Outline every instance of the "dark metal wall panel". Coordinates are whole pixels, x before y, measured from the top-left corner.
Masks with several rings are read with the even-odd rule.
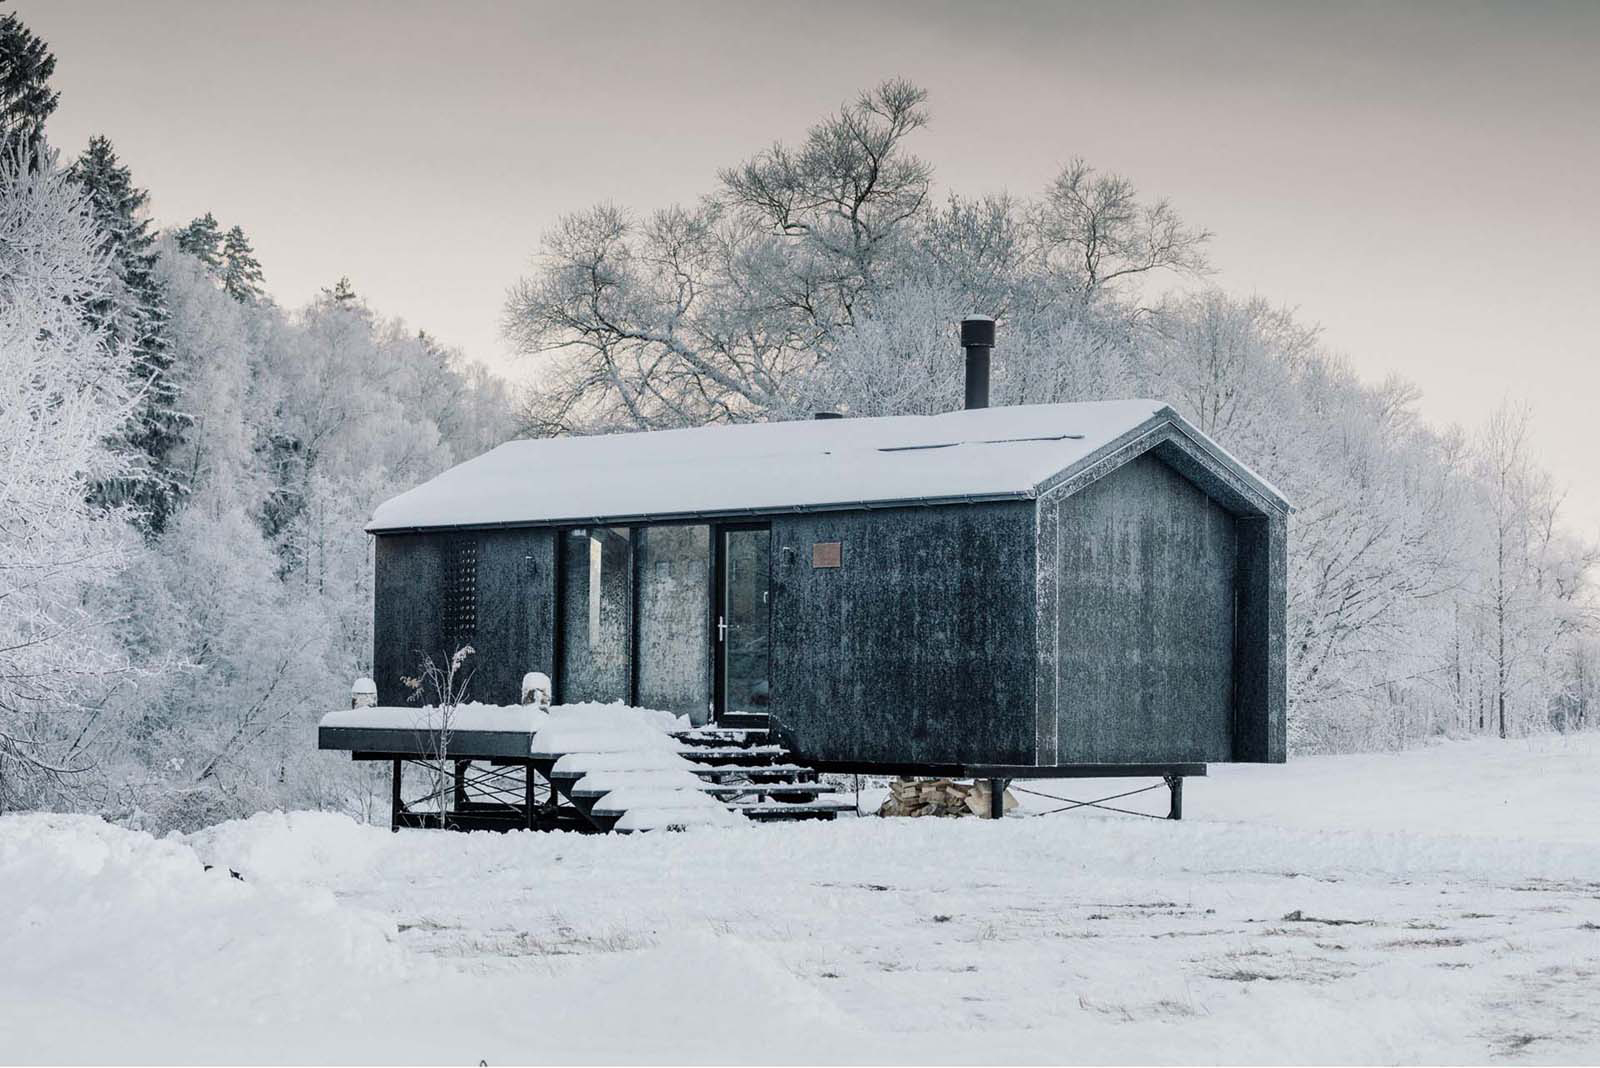
[[[803,756],[833,761],[1034,764],[1035,755],[1035,528],[1031,501],[777,517],[773,519],[772,716]],[[839,542],[839,567],[813,565],[831,561],[831,550],[814,554],[815,545]]]
[[[443,666],[459,644],[471,644],[476,652],[466,663],[472,673],[467,699],[496,703],[515,703],[520,697],[520,680],[527,671],[553,672],[554,532],[539,529],[378,535],[375,555],[374,666],[380,704],[413,704],[411,692],[400,679],[419,676],[425,658]],[[457,602],[469,588],[474,602],[469,613]],[[460,573],[463,566],[473,569],[470,577]]]
[[[1060,583],[1059,500],[1044,498],[1034,509],[1036,554],[1035,583],[1035,601],[1036,637],[1034,645],[1035,707],[1035,747],[1037,764],[1052,765],[1058,762],[1056,707],[1058,682],[1057,661],[1059,650],[1059,614],[1057,610]]]
[[[511,705],[520,701],[521,680],[528,671],[539,671],[554,677],[555,569],[554,554],[555,532],[548,529],[509,529],[478,534],[478,606],[473,677],[469,699]]]
[[[374,675],[380,704],[401,705],[409,703],[413,693],[401,682],[402,678],[419,676],[422,661],[431,656],[437,663],[445,656],[444,547],[452,536],[447,534],[377,535],[375,548],[374,599]]]
[[[1242,762],[1283,762],[1286,758],[1286,695],[1287,523],[1282,516],[1239,519],[1239,539],[1238,702],[1233,759]]]
[[[1234,699],[1234,603],[1238,545],[1235,518],[1193,483],[1148,452],[1068,497],[1051,496],[1040,504],[1056,513],[1040,530],[1055,529],[1058,576],[1054,602],[1056,760],[1061,763],[1231,760]]]

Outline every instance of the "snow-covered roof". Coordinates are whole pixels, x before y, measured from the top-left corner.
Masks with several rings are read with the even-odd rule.
[[[1044,481],[1084,465],[1131,438],[1169,422],[1265,497],[1287,507],[1281,495],[1157,400],[1120,400],[962,410],[928,416],[872,417],[724,425],[662,431],[513,441],[495,448],[379,505],[367,529],[377,531],[722,515],[915,503],[1032,497]]]

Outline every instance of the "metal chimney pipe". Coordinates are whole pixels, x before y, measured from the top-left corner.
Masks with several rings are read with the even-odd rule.
[[[992,317],[971,314],[962,320],[960,328],[961,343],[965,351],[965,395],[964,408],[969,409],[985,408],[989,406],[989,389],[990,355],[995,340],[995,323]]]

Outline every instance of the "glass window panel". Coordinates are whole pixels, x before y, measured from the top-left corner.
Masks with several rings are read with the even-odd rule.
[[[632,544],[629,529],[594,527],[564,531],[562,583],[563,607],[562,631],[561,700],[566,702],[629,700],[630,692],[630,669],[632,618]]]
[[[703,723],[708,719],[711,696],[708,652],[711,608],[709,527],[663,525],[641,530],[637,550],[640,556],[637,632],[639,703],[646,707],[665,709]]]

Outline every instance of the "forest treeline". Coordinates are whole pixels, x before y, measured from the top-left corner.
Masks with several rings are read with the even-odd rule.
[[[315,722],[370,664],[371,552],[363,527],[376,502],[513,436],[515,407],[507,383],[421,333],[375,313],[343,279],[297,310],[274,303],[244,228],[209,215],[161,229],[149,217],[147,197],[106,137],[94,137],[75,158],[61,156],[44,135],[57,96],[49,84],[54,62],[46,45],[10,14],[0,21],[0,624],[0,810],[37,806],[91,808],[154,827],[189,827],[273,806],[352,807],[367,798],[361,769],[313,752]]]
[[[47,46],[11,14],[0,20],[0,777],[0,807],[82,807],[152,827],[189,827],[273,806],[364,809],[375,797],[363,767],[311,750],[312,726],[370,665],[371,544],[362,527],[378,501],[518,434],[580,433],[805,416],[820,408],[858,415],[940,411],[960,405],[954,322],[975,309],[1000,320],[993,396],[1002,404],[1144,395],[1165,398],[1292,498],[1289,637],[1292,747],[1301,752],[1396,746],[1439,735],[1576,730],[1592,723],[1600,673],[1592,575],[1600,552],[1561,525],[1561,493],[1530,459],[1527,413],[1508,406],[1476,433],[1429,428],[1405,382],[1364,383],[1290,313],[1207,285],[1206,232],[1120,178],[1074,162],[1038,197],[934,197],[932,170],[909,147],[928,117],[920,89],[889,82],[818,123],[798,145],[778,144],[727,170],[699,203],[638,216],[604,205],[563,218],[506,301],[505,332],[537,367],[536,385],[518,394],[484,367],[370,307],[343,278],[300,309],[275,304],[243,223],[211,216],[155,223],[144,191],[105,136],[67,157],[47,139],[54,61]]]

